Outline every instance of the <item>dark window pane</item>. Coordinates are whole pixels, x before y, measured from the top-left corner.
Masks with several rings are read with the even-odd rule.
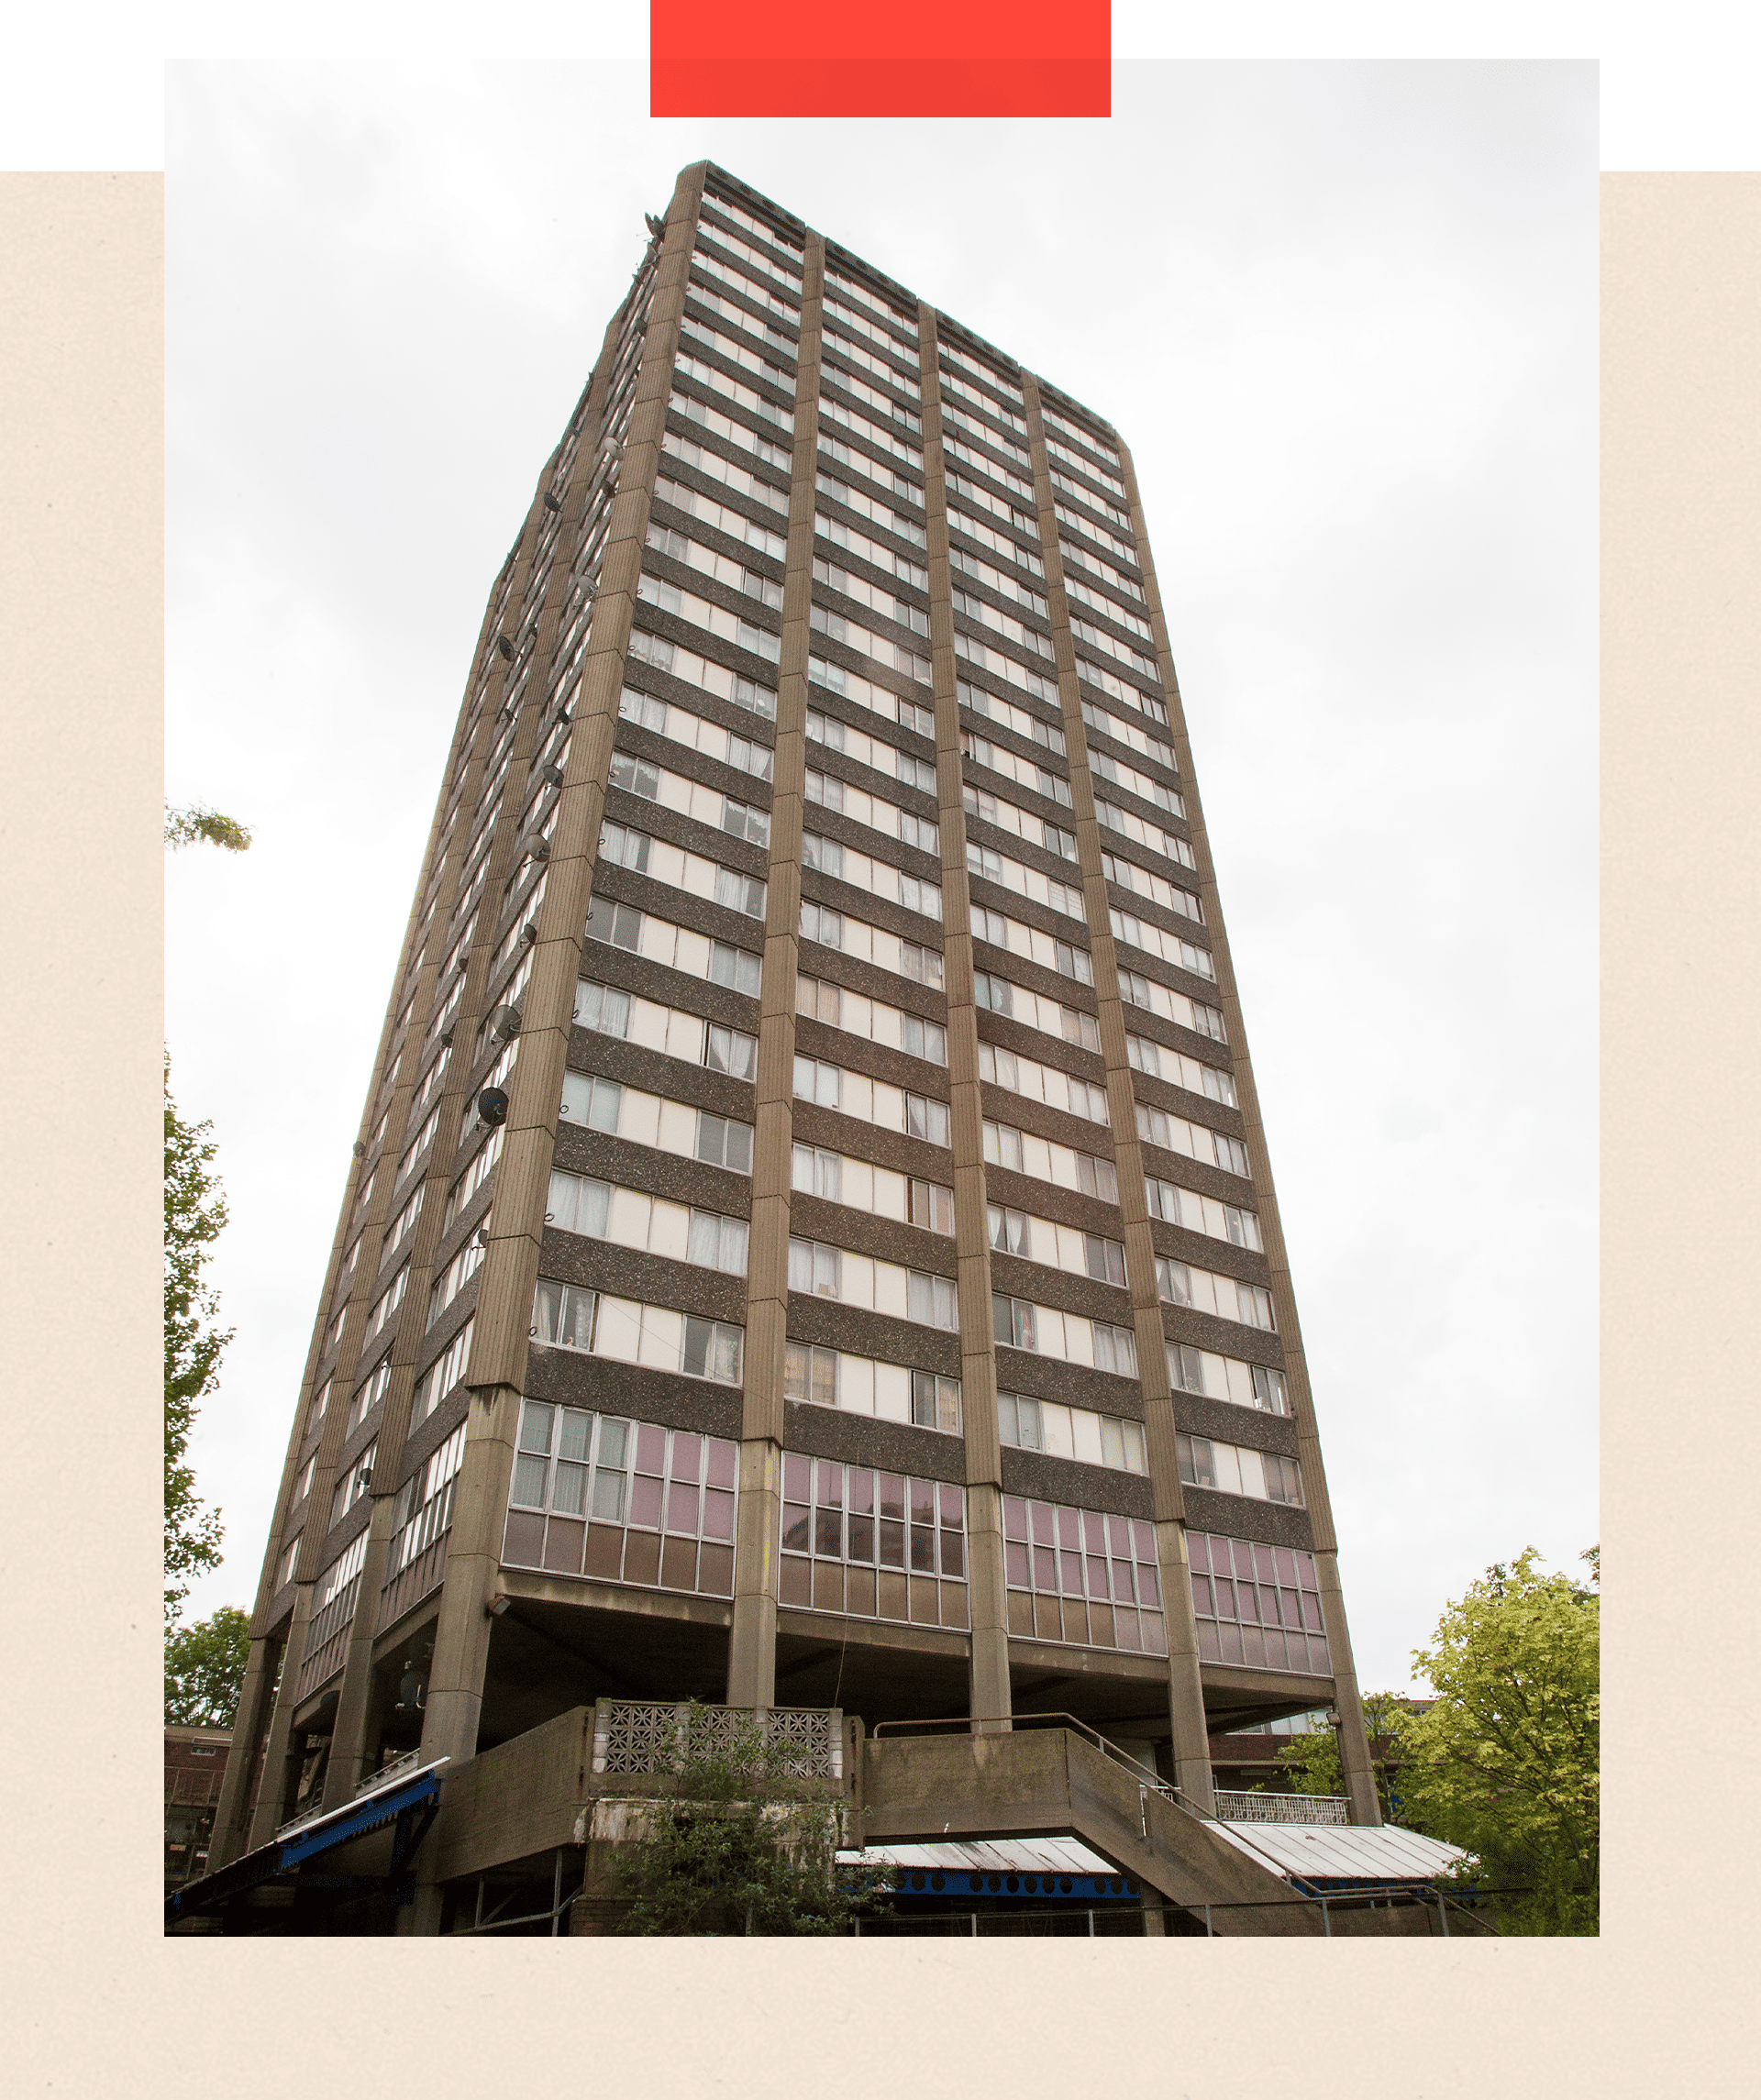
[[[904,1524],[901,1521],[885,1519],[880,1521],[879,1541],[880,1564],[884,1566],[903,1568],[904,1564]]]

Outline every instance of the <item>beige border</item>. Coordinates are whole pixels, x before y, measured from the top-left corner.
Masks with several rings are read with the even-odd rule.
[[[1611,1800],[1617,1824],[1603,1941],[1280,1948],[1275,1973],[1248,1943],[993,1944],[971,1951],[923,1941],[863,1951],[862,1976],[887,1995],[856,2005],[848,1948],[721,1945],[657,1951],[595,1941],[592,1988],[548,1979],[558,1952],[538,1941],[428,1958],[389,2003],[377,1987],[413,1959],[405,1945],[158,1940],[154,1524],[133,1483],[151,1477],[155,1071],[158,1055],[160,182],[158,176],[0,177],[0,568],[5,610],[6,977],[13,1002],[6,1358],[17,1457],[1,1475],[14,1662],[12,1886],[6,1964],[8,2090],[90,2092],[121,2070],[134,2093],[170,2093],[236,2064],[253,2094],[459,2088],[474,2071],[514,2087],[537,2073],[668,2094],[770,2094],[810,2080],[1052,2094],[1146,2072],[1169,2096],[1211,2090],[1413,2094],[1746,2092],[1753,2069],[1724,2054],[1749,1990],[1744,1827],[1682,1753],[1704,1736],[1710,1705],[1679,1695],[1738,1679],[1748,1619],[1677,1576],[1708,1529],[1670,1522],[1633,1433],[1667,1394],[1695,1423],[1703,1394],[1723,1400],[1711,1440],[1738,1480],[1754,1434],[1736,1319],[1752,1294],[1757,1199],[1750,1135],[1727,1112],[1753,1052],[1761,553],[1755,492],[1761,483],[1761,175],[1623,175],[1604,179],[1604,546],[1608,1264]],[[52,1539],[28,1520],[77,1474],[87,1492],[55,1498]],[[73,1306],[72,1263],[105,1294]]]

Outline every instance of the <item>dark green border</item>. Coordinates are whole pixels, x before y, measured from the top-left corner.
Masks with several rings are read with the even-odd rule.
[[[499,8],[447,0],[304,0],[296,15],[204,0],[25,1],[0,52],[0,163],[9,168],[161,168],[164,164],[163,67],[165,59],[640,59],[648,56],[648,0],[508,0]],[[1481,0],[1474,6],[1412,7],[1412,0],[1345,0],[1324,11],[1313,0],[1261,0],[1252,8],[1179,5],[1179,0],[1113,0],[1113,58],[1132,59],[1600,59],[1602,168],[1754,168],[1759,166],[1754,74],[1761,22],[1727,0],[1681,0],[1644,18],[1613,19],[1604,0]]]

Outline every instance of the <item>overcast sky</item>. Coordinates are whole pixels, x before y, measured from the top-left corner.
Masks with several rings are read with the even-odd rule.
[[[192,1593],[193,1612],[251,1599],[372,1056],[484,600],[680,166],[711,157],[1111,419],[1133,447],[1184,698],[1293,1266],[1362,1681],[1399,1689],[1447,1597],[1529,1542],[1566,1567],[1596,1538],[1595,1034],[1596,78],[1590,64],[1140,63],[1120,73],[1110,123],[657,123],[643,119],[636,48],[596,69],[526,50],[458,65],[178,64],[169,74],[169,796],[216,803],[256,832],[245,857],[191,849],[168,863],[168,1040],[179,1107],[213,1119],[232,1218],[212,1266],[236,1337],[192,1448],[200,1487],[227,1520],[227,1563]]]

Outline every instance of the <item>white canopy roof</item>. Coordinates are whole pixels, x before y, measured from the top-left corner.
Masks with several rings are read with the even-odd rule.
[[[1447,1872],[1467,1855],[1452,1845],[1394,1826],[1308,1825],[1264,1822],[1225,1822],[1216,1826],[1227,1839],[1284,1876],[1332,1880],[1427,1881]]]
[[[1117,1876],[1121,1870],[1071,1837],[974,1841],[945,1841],[930,1844],[873,1844],[862,1851],[840,1851],[839,1860],[852,1863],[885,1862],[909,1868],[989,1873],[1040,1873]]]

